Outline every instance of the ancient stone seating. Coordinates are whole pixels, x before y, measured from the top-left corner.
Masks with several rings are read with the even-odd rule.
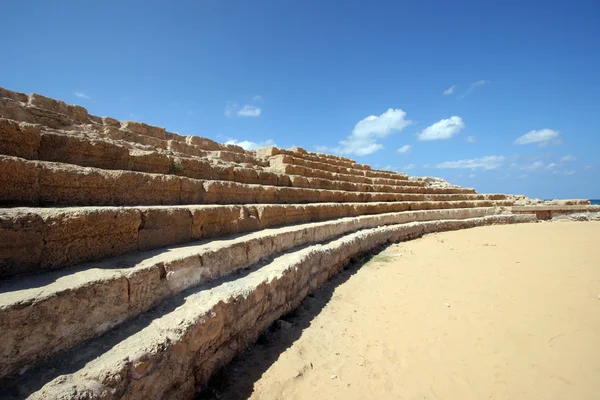
[[[411,178],[402,173],[375,170],[344,157],[309,152],[299,148],[285,150],[272,147],[251,151],[196,136],[182,136],[151,125],[90,115],[85,109],[35,94],[27,95],[0,88],[0,315],[0,394],[17,398],[191,398],[213,372],[250,343],[277,318],[295,308],[304,297],[353,258],[384,244],[415,238],[427,233],[493,224],[536,221],[532,213],[513,214],[508,211],[515,199],[501,194],[480,194],[469,188],[430,185],[426,179]]]

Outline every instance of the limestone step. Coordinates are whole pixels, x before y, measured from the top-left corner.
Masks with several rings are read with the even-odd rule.
[[[345,174],[343,173],[337,173],[291,164],[281,164],[269,167],[265,170],[278,174],[283,174],[317,178],[326,179],[333,181],[340,181],[358,184],[392,185],[407,186],[417,186],[422,187],[426,186],[426,183],[422,181],[408,180],[400,180],[385,178],[371,178],[363,176]]]
[[[259,148],[256,152],[257,157],[261,159],[266,159],[278,155],[287,155],[305,159],[305,160],[331,164],[342,167],[360,170],[371,169],[369,165],[355,163],[355,161],[347,158],[321,153],[312,153],[300,148],[286,149],[282,149],[272,146]]]
[[[391,193],[375,192],[357,192],[246,184],[228,181],[206,181],[177,176],[117,170],[108,170],[42,161],[30,161],[20,158],[0,155],[0,205],[80,205],[91,206],[114,205],[153,205],[277,203],[348,202],[399,201],[506,200],[506,195],[450,194]]]
[[[62,268],[84,262],[95,261],[132,252],[149,250],[209,238],[292,224],[323,221],[337,218],[405,211],[486,207],[507,207],[512,205],[511,201],[476,200],[466,201],[355,203],[327,203],[276,205],[270,204],[175,206],[115,207],[16,208],[0,209],[0,279],[15,276]]]
[[[231,167],[238,163],[262,165],[254,155],[225,151],[214,151],[202,150],[197,146],[173,140],[162,141],[153,137],[145,136],[145,140],[139,139],[135,142],[130,136],[139,134],[111,127],[103,129],[108,135],[86,125],[75,131],[63,131],[51,130],[38,125],[0,118],[0,154],[35,160],[55,161],[100,168],[132,170],[156,173],[169,173],[178,157],[192,157],[211,166],[220,167],[227,166]],[[220,163],[215,166],[215,161]]]
[[[0,154],[35,160],[49,161],[112,170],[125,170],[161,174],[174,174],[195,179],[224,180],[242,183],[300,187],[307,188],[351,191],[417,193],[474,193],[474,189],[462,188],[427,188],[417,189],[411,186],[424,186],[422,182],[385,180],[393,184],[365,184],[316,178],[307,178],[303,176],[288,176],[254,168],[247,168],[213,164],[207,159],[196,159],[167,155],[153,151],[146,151],[125,147],[105,140],[44,131],[39,131],[35,125],[21,124],[0,118]],[[354,177],[348,174],[344,177]]]
[[[294,247],[321,242],[362,229],[420,221],[476,218],[497,214],[493,208],[411,211],[349,218],[268,229],[244,235],[225,237],[218,240],[200,241],[159,251],[144,252],[88,264],[35,277],[27,277],[0,282],[0,326],[4,339],[0,344],[0,366],[15,365],[10,369],[14,372],[39,358],[69,347],[101,333],[130,318],[191,287],[208,282],[254,264],[274,254],[286,251]],[[62,310],[59,317],[52,310]]]
[[[288,252],[257,265],[240,274],[220,279],[185,291],[100,337],[89,341],[62,354],[46,364],[28,371],[24,367],[20,375],[3,381],[5,392],[18,398],[42,399],[57,398],[115,399],[120,398],[192,398],[194,394],[216,369],[232,359],[234,355],[256,339],[263,330],[279,317],[297,307],[305,296],[339,270],[349,259],[385,243],[411,239],[426,233],[473,227],[490,224],[528,222],[535,221],[535,217],[527,215],[493,215],[459,220],[415,222],[365,229],[304,248],[296,247]],[[54,328],[70,321],[75,317],[71,317],[48,327],[39,340],[44,340],[46,333],[62,329],[64,333],[76,329]],[[110,302],[120,294],[95,293],[94,298],[103,297],[105,302]],[[26,334],[27,342],[35,345],[38,333]],[[123,284],[120,295],[125,297],[126,289]],[[55,315],[63,307],[51,310]],[[16,368],[12,365],[3,372]],[[14,341],[5,339],[3,344]],[[85,319],[95,318],[88,314]]]
[[[69,104],[37,94],[28,95],[0,88],[0,117],[22,122],[37,124],[47,128],[72,130],[84,128],[91,128],[101,130],[105,128],[116,128],[129,138],[133,138],[133,143],[146,144],[162,148],[161,143],[171,141],[188,144],[200,149],[210,151],[225,151],[249,155],[253,155],[239,146],[220,144],[209,139],[196,136],[189,136],[185,137],[175,133],[168,132],[163,128],[132,121],[121,122],[112,118],[90,115],[84,107]],[[110,133],[115,133],[112,129]]]
[[[399,181],[409,180],[406,174],[369,170],[360,170],[338,166],[326,163],[311,161],[296,157],[282,154],[274,156],[268,158],[270,167],[274,167],[287,164],[301,166],[313,169],[337,173],[366,177],[372,177],[393,179]]]

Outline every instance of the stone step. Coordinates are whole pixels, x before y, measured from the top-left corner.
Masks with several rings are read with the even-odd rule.
[[[0,88],[0,117],[17,121],[35,124],[54,129],[73,130],[78,127],[85,130],[94,129],[102,132],[105,128],[110,130],[109,134],[114,133],[114,128],[120,131],[134,143],[161,147],[162,142],[173,141],[191,145],[196,148],[208,151],[225,151],[249,155],[253,155],[239,146],[220,144],[209,139],[196,136],[184,136],[174,133],[168,132],[163,128],[133,121],[127,121],[121,122],[113,118],[90,115],[84,107],[72,105],[37,94],[28,95]]]
[[[178,157],[202,158],[201,162],[214,166],[216,161],[220,163],[219,167],[227,166],[232,167],[232,163],[239,163],[266,166],[267,162],[260,162],[254,155],[227,151],[210,151],[201,149],[197,146],[183,142],[172,140],[167,141],[148,136],[144,136],[127,130],[112,127],[95,129],[82,125],[78,131],[64,131],[50,130],[39,125],[0,118],[0,154],[37,160],[64,162],[84,166],[113,169],[118,169],[157,173],[169,173]],[[135,140],[131,136],[144,137]]]
[[[496,210],[492,208],[411,211],[345,218],[328,221],[273,228],[239,236],[225,237],[218,240],[194,242],[183,246],[119,257],[33,277],[18,278],[0,283],[0,326],[4,339],[0,346],[0,365],[8,365],[14,360],[13,372],[34,361],[33,357],[40,357],[67,348],[102,332],[189,288],[229,274],[258,262],[274,254],[286,251],[294,247],[321,242],[362,229],[419,221],[474,218],[495,214]],[[64,309],[59,318],[51,311]]]
[[[403,181],[408,180],[408,176],[406,174],[369,170],[360,170],[338,166],[326,163],[311,161],[296,157],[282,154],[267,158],[271,167],[288,164],[306,167],[319,170],[337,173],[367,177],[373,177],[393,179],[399,181]]]
[[[385,178],[371,178],[363,176],[345,174],[343,173],[337,173],[291,164],[281,164],[266,168],[269,171],[278,174],[283,174],[326,179],[333,181],[340,181],[359,184],[392,185],[425,187],[426,183],[422,181],[410,180],[400,180]]]
[[[304,297],[334,274],[352,258],[383,244],[415,238],[427,233],[493,224],[527,222],[535,221],[535,217],[527,215],[494,215],[458,220],[414,222],[360,230],[325,242],[304,248],[299,247],[255,266],[244,272],[189,289],[100,337],[89,341],[62,354],[46,364],[31,370],[21,369],[21,374],[3,382],[5,392],[17,397],[35,399],[62,398],[112,399],[121,398],[192,398],[194,394],[216,369],[228,362],[240,351],[255,340],[276,319],[297,307]],[[39,333],[33,332],[24,335],[30,345],[37,343],[35,339],[50,342],[46,335],[60,331],[73,333],[85,328],[81,325],[68,329],[62,325],[73,323],[75,316],[70,315]],[[104,303],[118,303],[117,297],[132,298],[124,284],[119,293],[94,293],[94,299],[101,297]],[[5,343],[19,344],[8,336],[3,342],[3,351],[9,351],[9,361],[18,356]],[[13,364],[1,363],[4,373],[18,368]],[[84,321],[99,317],[87,313]],[[70,303],[82,303],[74,296]],[[49,348],[42,348],[41,352],[47,356]],[[66,305],[65,312],[72,314],[71,309]],[[61,309],[51,309],[55,315]]]
[[[464,201],[356,203],[325,203],[278,205],[272,204],[175,206],[32,208],[12,208],[0,209],[0,279],[61,268],[84,262],[96,261],[106,258],[209,238],[292,224],[323,221],[338,218],[406,211],[490,207],[506,207],[513,204],[509,201],[479,201]]]
[[[177,176],[118,170],[108,170],[42,161],[30,161],[20,158],[0,155],[0,205],[77,205],[92,206],[115,205],[151,205],[285,203],[342,202],[419,201],[492,200],[506,200],[506,195],[394,193],[370,192],[357,192],[245,184],[228,181],[206,181]]]
[[[125,170],[161,174],[173,174],[196,179],[235,181],[241,183],[350,191],[416,193],[474,193],[474,189],[462,188],[427,188],[417,189],[411,186],[423,186],[422,182],[402,181],[402,185],[396,185],[398,181],[392,181],[392,185],[380,184],[376,185],[355,183],[316,178],[307,178],[303,176],[288,176],[254,168],[246,168],[214,164],[207,160],[186,158],[167,155],[152,151],[145,151],[121,146],[109,141],[52,132],[39,131],[35,125],[21,124],[0,118],[0,154],[36,160],[49,161],[112,170]],[[354,177],[349,175],[344,177]]]
[[[329,164],[352,169],[362,170],[371,169],[369,165],[355,163],[355,161],[350,159],[327,154],[321,153],[312,153],[300,148],[286,149],[282,149],[272,146],[259,148],[256,152],[257,158],[268,160],[268,158],[278,155],[287,155],[299,158],[302,158],[306,160]]]

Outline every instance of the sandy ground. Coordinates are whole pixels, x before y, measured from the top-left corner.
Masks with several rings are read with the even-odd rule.
[[[252,347],[216,377],[202,397],[270,399],[564,399],[600,399],[600,222],[555,222],[547,223],[484,227],[430,235],[417,240],[390,246],[361,266],[353,265],[307,299],[297,311],[280,321]]]

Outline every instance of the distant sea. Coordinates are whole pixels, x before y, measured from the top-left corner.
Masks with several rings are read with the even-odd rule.
[[[590,199],[591,204],[594,205],[600,205],[600,199]]]

